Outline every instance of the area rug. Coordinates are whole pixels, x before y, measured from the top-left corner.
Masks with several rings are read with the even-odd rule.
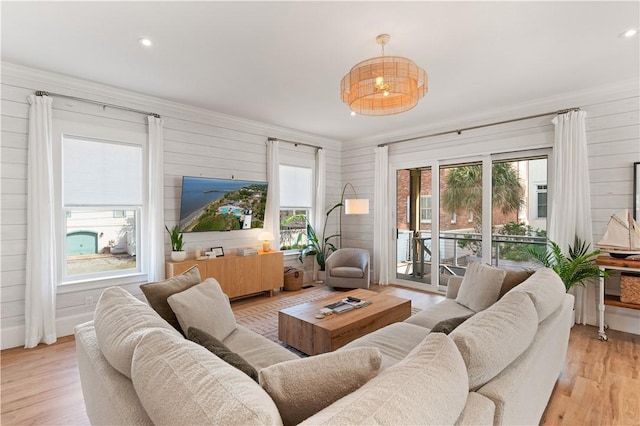
[[[309,302],[328,297],[338,292],[329,287],[324,286],[322,287],[314,287],[301,290],[288,297],[282,297],[257,305],[244,308],[240,307],[233,309],[237,323],[242,325],[255,332],[279,344],[283,344],[278,339],[278,311],[293,306]],[[421,311],[412,307],[412,315]]]

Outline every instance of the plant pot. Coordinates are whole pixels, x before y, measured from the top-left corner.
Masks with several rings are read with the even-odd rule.
[[[320,270],[316,272],[316,283],[324,283],[326,271],[322,270]]]
[[[186,258],[186,251],[172,251],[171,254],[171,260],[177,262],[184,261]]]

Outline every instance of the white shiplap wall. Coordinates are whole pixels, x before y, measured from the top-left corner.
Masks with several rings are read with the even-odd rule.
[[[27,159],[28,96],[38,90],[60,93],[158,113],[164,117],[165,161],[165,195],[164,206],[166,223],[172,225],[178,221],[182,175],[253,180],[266,180],[266,139],[271,136],[325,147],[327,154],[327,205],[335,204],[340,192],[340,142],[292,130],[254,122],[72,78],[4,63],[2,63],[0,172],[1,180],[0,230],[1,240],[0,265],[1,349],[22,345],[24,341],[24,309],[26,253]],[[101,126],[124,128],[146,133],[146,119],[144,115],[61,98],[53,98],[54,119],[87,122]],[[57,330],[59,336],[71,334],[75,324],[91,319],[94,305],[86,306],[87,299],[97,300],[103,288],[95,288],[76,291],[72,288],[62,288],[57,297]],[[191,251],[197,247],[223,246],[227,250],[245,246],[258,246],[258,230],[185,234],[186,250]],[[124,287],[135,295],[141,295],[136,283]],[[168,236],[165,234],[165,253],[170,251]],[[283,143],[283,149],[296,150],[295,146]]]
[[[346,218],[349,224],[346,240],[348,245],[373,249],[372,225],[375,210],[374,189],[374,146],[384,142],[525,116],[577,106],[587,111],[587,128],[594,242],[601,238],[611,214],[621,209],[632,208],[633,174],[632,166],[634,161],[640,161],[640,90],[637,82],[624,82],[620,84],[595,89],[588,92],[565,94],[557,97],[504,110],[497,110],[471,117],[462,117],[411,133],[390,135],[365,140],[345,141],[342,146],[342,181],[353,183],[358,192],[371,199],[371,214],[367,216],[351,216]],[[420,167],[436,160],[450,160],[474,157],[501,152],[515,152],[553,146],[553,126],[550,121],[553,116],[538,118],[485,128],[466,132],[416,140],[390,145],[389,150],[390,164],[400,167]],[[637,332],[640,312],[607,307],[607,321],[614,328]],[[395,185],[395,176],[390,174],[390,185]],[[626,327],[635,321],[636,327]]]

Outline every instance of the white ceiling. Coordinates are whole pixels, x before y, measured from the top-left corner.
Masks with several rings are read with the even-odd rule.
[[[348,140],[419,128],[460,115],[472,114],[592,87],[640,78],[638,37],[623,39],[618,35],[626,29],[639,27],[640,2],[293,2],[2,2],[2,60],[86,79],[198,107],[343,140]],[[385,54],[410,57],[429,74],[429,92],[413,110],[392,117],[351,117],[339,96],[339,81],[356,62],[381,54],[374,36],[388,32],[392,37]],[[145,50],[137,42],[142,35],[153,39],[153,47]]]

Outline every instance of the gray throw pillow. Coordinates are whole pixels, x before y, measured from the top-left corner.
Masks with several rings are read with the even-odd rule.
[[[516,286],[520,284],[529,278],[535,271],[531,270],[524,270],[520,271],[512,270],[505,270],[506,272],[505,277],[503,281],[499,295],[499,298],[501,298],[509,291]]]
[[[438,332],[443,333],[448,335],[450,333],[457,327],[473,315],[474,314],[469,314],[469,315],[452,318],[440,321],[432,328],[431,332],[434,333]]]
[[[204,331],[194,327],[189,327],[187,334],[188,339],[202,346],[221,359],[231,365],[235,367],[246,374],[258,383],[258,374],[257,370],[238,354],[232,351],[219,340]]]
[[[167,299],[172,295],[184,291],[201,282],[201,276],[197,264],[182,273],[161,282],[146,283],[139,286],[142,291],[150,306],[165,320],[177,330],[184,335],[185,333],[181,328],[178,320],[174,312],[169,305]]]

